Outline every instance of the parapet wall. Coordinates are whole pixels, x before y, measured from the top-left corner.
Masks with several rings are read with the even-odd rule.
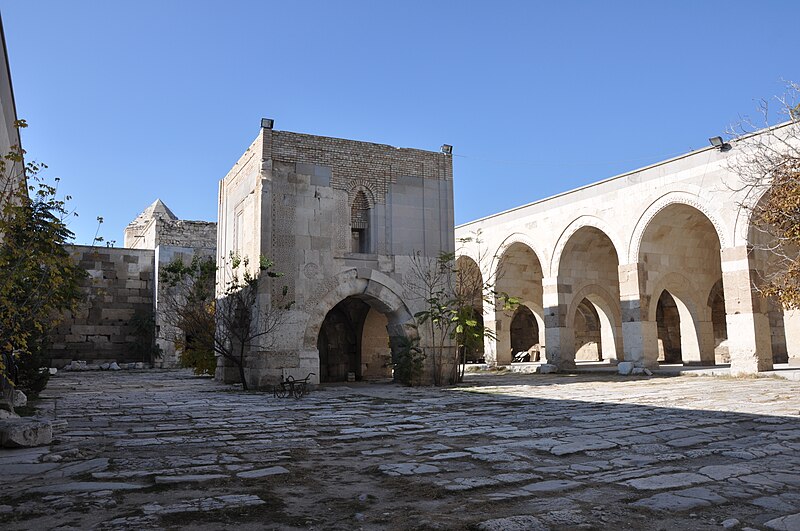
[[[77,310],[63,316],[61,322],[51,334],[52,345],[50,351],[53,367],[61,367],[73,360],[84,360],[90,363],[149,361],[148,342],[152,340],[152,327],[148,338],[146,325],[153,317],[154,249],[101,248],[86,246],[66,246],[72,257],[88,274],[81,287],[86,298]]]

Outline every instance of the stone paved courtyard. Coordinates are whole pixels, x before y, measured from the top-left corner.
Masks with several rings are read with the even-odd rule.
[[[303,400],[277,399],[265,393],[246,393],[182,371],[123,371],[116,373],[58,373],[39,402],[41,414],[64,422],[52,447],[22,450],[0,450],[0,515],[5,529],[154,529],[158,528],[237,529],[708,529],[800,529],[800,382],[771,379],[735,379],[700,377],[635,378],[606,375],[469,374],[464,386],[449,389],[405,388],[388,384],[353,384],[317,390]]]

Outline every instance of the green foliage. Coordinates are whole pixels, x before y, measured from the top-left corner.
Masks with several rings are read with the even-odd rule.
[[[411,386],[421,378],[424,369],[425,353],[419,346],[419,338],[409,339],[401,336],[398,340],[398,346],[394,355],[394,376],[396,381]]]
[[[0,158],[0,269],[3,273],[0,277],[0,350],[7,355],[13,351],[21,365],[38,370],[37,362],[25,358],[43,350],[47,334],[61,313],[74,309],[82,297],[80,283],[87,273],[75,264],[63,246],[74,237],[66,222],[73,213],[66,206],[69,196],[59,199],[56,186],[58,179],[52,185],[38,175],[47,166],[33,162],[25,163],[23,159],[24,151],[15,146],[11,152]],[[17,127],[25,127],[24,122],[18,122]],[[0,372],[6,373],[1,365]],[[39,385],[32,383],[33,389]]]
[[[217,268],[214,258],[208,257],[204,258],[195,255],[189,264],[185,264],[181,258],[177,258],[163,269],[161,279],[171,290],[167,306],[178,319],[172,323],[180,332],[170,339],[174,341],[176,349],[180,351],[179,360],[181,367],[191,368],[196,375],[213,375],[216,367],[216,358],[213,345],[215,324],[215,281]]]
[[[45,388],[49,380],[50,374],[48,368],[50,364],[50,358],[46,353],[46,349],[44,343],[31,351],[17,357],[16,362],[18,372],[17,375],[17,388],[21,390],[30,399],[37,398]]]
[[[195,375],[201,375],[214,376],[216,367],[216,357],[213,350],[193,347],[190,342],[182,348],[180,353],[179,360],[180,366],[186,368],[191,368]]]

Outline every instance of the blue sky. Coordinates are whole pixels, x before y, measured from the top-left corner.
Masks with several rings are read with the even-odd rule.
[[[97,215],[106,218],[101,235],[121,245],[124,226],[159,196],[181,219],[217,219],[217,183],[256,136],[261,116],[274,118],[278,129],[434,150],[444,143],[454,145],[456,223],[462,223],[602,179],[703,146],[742,115],[755,115],[756,100],[783,92],[783,79],[800,81],[797,36],[790,25],[800,17],[800,1],[547,2],[275,1],[0,1],[19,116],[30,122],[22,140],[30,156],[47,163],[80,214],[71,226],[79,243],[91,242]]]

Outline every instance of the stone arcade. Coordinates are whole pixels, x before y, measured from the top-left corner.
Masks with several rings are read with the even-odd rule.
[[[761,299],[750,287],[768,258],[752,246],[759,236],[750,226],[747,211],[739,206],[753,201],[730,168],[738,154],[736,141],[730,150],[704,148],[651,166],[459,226],[456,230],[456,240],[479,233],[480,239],[458,247],[459,263],[497,279],[497,289],[522,297],[523,304],[514,314],[490,305],[481,309],[485,324],[496,333],[497,341],[485,341],[486,360],[504,365],[512,362],[512,354],[537,344],[545,350],[548,363],[563,369],[573,368],[577,360],[630,361],[641,367],[654,367],[661,363],[703,364],[730,363],[732,375],[773,369],[773,362],[800,361],[798,315]],[[520,327],[521,314],[534,315]]]
[[[421,309],[420,300],[407,290],[409,270],[414,254],[434,259],[441,252],[454,252],[452,157],[448,154],[273,130],[267,119],[254,142],[219,184],[218,275],[226,275],[230,252],[252,259],[262,256],[270,257],[284,276],[260,292],[262,309],[286,286],[293,308],[288,312],[270,349],[251,348],[246,364],[246,377],[251,386],[266,386],[290,375],[301,378],[312,372],[314,383],[391,377],[391,349],[399,338],[419,335],[413,315]],[[226,380],[236,380],[239,373],[220,358],[217,375]],[[429,340],[422,333],[421,344]]]

